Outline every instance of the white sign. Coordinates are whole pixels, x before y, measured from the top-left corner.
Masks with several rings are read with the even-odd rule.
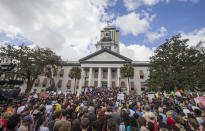
[[[32,97],[37,98],[38,98],[38,95],[36,94]]]
[[[198,99],[196,98],[194,98],[195,103],[200,103]]]
[[[152,98],[155,98],[155,95],[153,94],[148,94],[148,96],[152,101]]]
[[[89,92],[88,91],[88,88],[85,88],[85,93]]]
[[[124,100],[124,94],[118,94],[117,99],[120,100]]]
[[[57,90],[57,94],[61,94],[61,92],[62,94],[61,89],[58,88]]]

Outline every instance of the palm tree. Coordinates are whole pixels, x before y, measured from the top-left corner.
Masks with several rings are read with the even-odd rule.
[[[124,64],[123,67],[120,68],[120,70],[121,76],[127,78],[128,84],[126,85],[128,85],[127,89],[127,93],[128,95],[130,90],[129,81],[130,77],[133,77],[134,75],[134,69],[132,65],[130,64]]]
[[[70,78],[75,80],[74,89],[74,93],[77,93],[75,92],[76,84],[76,80],[82,79],[81,78],[81,68],[77,67],[72,67],[72,68],[69,73],[69,76]]]

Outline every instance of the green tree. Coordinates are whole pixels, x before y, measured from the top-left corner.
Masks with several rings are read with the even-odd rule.
[[[74,93],[77,93],[75,92],[76,86],[76,80],[82,79],[81,78],[81,68],[76,66],[74,68],[73,66],[69,73],[69,76],[70,78],[75,80],[74,87]]]
[[[205,68],[204,63],[204,55],[197,50],[188,46],[187,41],[188,43],[188,39],[182,39],[180,35],[176,35],[178,36],[174,36],[171,38],[166,40],[166,42],[158,47],[155,51],[155,55],[150,58],[151,67],[150,68],[150,76],[146,83],[150,90],[161,91],[170,91],[180,89],[185,89],[189,90],[198,89],[202,89],[204,86],[204,82],[201,80],[203,79],[205,74],[203,73]]]
[[[130,82],[129,81],[130,77],[133,77],[134,75],[134,69],[132,65],[133,64],[124,64],[120,69],[121,76],[127,78],[127,83],[128,81],[127,86],[128,84],[127,90],[128,95],[130,91]]]
[[[53,78],[55,72],[57,72],[57,67],[52,68],[52,67],[49,66],[46,68],[45,75],[49,80],[50,81],[49,85],[50,84],[49,88],[47,88],[47,91],[57,91],[55,84],[55,82]]]
[[[47,48],[41,48],[37,46],[37,47],[32,48],[28,46],[24,45],[16,46],[11,45],[7,45],[5,46],[1,46],[0,49],[0,57],[6,58],[11,60],[15,60],[16,62],[16,68],[11,72],[19,77],[20,77],[27,83],[27,87],[25,92],[27,93],[31,90],[35,80],[37,79],[39,75],[41,75],[45,74],[46,70],[48,67],[53,69],[62,64],[62,62],[61,58],[54,53],[54,52]]]

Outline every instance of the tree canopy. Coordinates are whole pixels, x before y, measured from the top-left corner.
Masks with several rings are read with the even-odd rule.
[[[178,36],[174,36],[171,38],[166,40],[166,42],[158,47],[155,51],[155,55],[150,58],[151,67],[150,68],[150,76],[148,80],[146,81],[146,85],[152,90],[168,91],[180,89],[192,90],[196,90],[205,89],[205,80],[204,82],[205,76],[205,54],[202,53],[198,50],[194,48],[188,46],[187,41],[188,43],[188,39],[182,39],[180,35],[176,35]]]
[[[62,64],[62,61],[60,56],[58,56],[52,51],[48,48],[41,48],[37,46],[33,48],[30,47],[25,45],[14,46],[8,44],[8,45],[0,47],[0,57],[5,58],[12,61],[15,60],[16,62],[16,66],[14,70],[10,72],[16,76],[25,80],[27,84],[26,92],[28,93],[31,89],[33,85],[35,80],[37,79],[39,75],[45,75],[48,70],[48,68],[51,69],[55,69]]]
[[[129,78],[134,76],[134,69],[132,65],[133,64],[124,64],[120,69],[121,76],[127,78],[128,83],[127,84],[128,86],[127,89],[128,94],[130,90],[129,82]]]
[[[76,80],[82,79],[81,78],[81,69],[82,68],[76,66],[72,67],[72,68],[69,73],[69,76],[70,78],[75,80],[74,89],[74,93],[77,93],[75,92],[76,86]]]

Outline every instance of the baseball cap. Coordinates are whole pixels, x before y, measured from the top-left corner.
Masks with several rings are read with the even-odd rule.
[[[32,123],[33,121],[32,117],[29,115],[28,115],[23,118],[23,122],[27,122]]]

